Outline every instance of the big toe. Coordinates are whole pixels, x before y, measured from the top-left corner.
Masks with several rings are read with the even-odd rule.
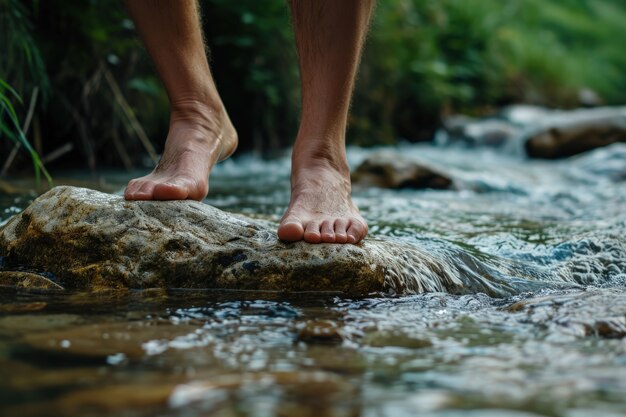
[[[304,236],[304,228],[301,222],[293,219],[287,219],[280,223],[278,230],[278,236],[280,240],[288,242],[293,242],[302,240]]]

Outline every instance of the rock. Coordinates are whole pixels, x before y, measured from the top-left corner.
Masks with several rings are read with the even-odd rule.
[[[515,125],[522,127],[527,127],[542,123],[548,118],[559,112],[557,111],[548,109],[544,107],[524,104],[514,104],[516,105],[505,106],[498,114],[499,117]]]
[[[174,325],[167,321],[135,321],[137,322],[90,324],[45,332],[30,333],[25,335],[22,340],[22,344],[36,351],[57,356],[64,356],[95,361],[104,361],[111,357],[121,357],[129,359],[139,359],[150,354],[150,350],[158,340],[159,350],[167,349],[167,341],[190,335],[194,335],[199,326],[186,324]]]
[[[44,276],[38,274],[18,271],[0,271],[0,286],[8,286],[29,289],[63,289],[63,287]]]
[[[626,337],[626,294],[623,290],[610,288],[586,289],[588,290],[553,294],[521,300],[508,306],[506,310],[515,313],[520,313],[526,315],[523,321],[536,324],[549,329],[551,333],[577,337],[595,336],[605,338],[616,338],[621,339]]]
[[[0,304],[0,313],[20,313],[38,311],[43,310],[47,306],[47,302],[32,302],[30,303],[16,303]]]
[[[298,340],[310,344],[340,344],[343,340],[339,328],[335,322],[326,320],[314,320],[310,321],[307,321],[298,332]]]
[[[348,399],[355,395],[355,389],[334,374],[317,371],[303,372],[280,372],[246,373],[216,375],[209,379],[204,379],[181,383],[170,382],[152,383],[143,381],[133,384],[121,384],[96,387],[73,391],[62,396],[51,406],[65,411],[65,415],[76,415],[87,409],[105,411],[113,413],[139,409],[150,410],[155,414],[167,406],[174,410],[184,408],[188,412],[198,405],[206,416],[208,411],[215,411],[228,406],[236,400],[238,390],[244,390],[246,395],[250,395],[250,390],[266,390],[270,387],[278,387],[282,390],[288,390],[291,396],[297,395],[307,398],[323,398],[329,396],[336,397],[341,394]],[[279,415],[309,415],[296,412],[297,413],[275,413]],[[240,403],[238,409],[242,409]]]
[[[52,272],[64,287],[70,289],[131,288],[199,288],[282,291],[330,291],[352,296],[362,296],[373,292],[412,293],[427,291],[448,291],[453,292],[478,291],[494,293],[494,282],[477,282],[472,273],[464,277],[427,251],[404,243],[383,239],[368,238],[359,245],[309,244],[302,242],[287,244],[277,240],[274,223],[229,214],[203,203],[191,201],[125,201],[123,197],[75,187],[56,187],[37,199],[28,207],[10,220],[0,231],[0,255],[6,258],[7,267],[25,265],[36,270]],[[432,184],[450,183],[432,176]]]
[[[201,380],[179,385],[175,388],[168,400],[168,405],[173,408],[188,408],[196,404],[214,405],[218,392],[227,395],[217,396],[221,403],[228,398],[228,391],[232,393],[247,388],[245,392],[248,395],[257,390],[266,390],[272,387],[280,387],[280,392],[284,393],[284,397],[305,400],[315,399],[317,405],[313,414],[310,407],[302,407],[295,404],[289,404],[289,400],[276,403],[278,409],[267,415],[289,415],[298,416],[337,415],[332,409],[332,404],[330,412],[327,408],[329,399],[337,401],[354,399],[358,389],[345,382],[343,378],[332,373],[320,371],[287,371],[280,372],[241,373],[228,375],[221,375],[206,381]],[[356,415],[353,410],[346,415]]]
[[[558,113],[545,119],[525,136],[525,145],[527,153],[531,157],[552,159],[571,156],[597,148],[619,142],[626,142],[626,107],[585,109]]]
[[[585,107],[595,107],[601,105],[603,101],[601,97],[599,96],[597,92],[589,88],[583,88],[578,91],[578,99],[580,104]]]
[[[448,189],[452,187],[453,183],[451,179],[431,168],[425,165],[405,157],[399,153],[389,152],[379,152],[369,157],[356,169],[352,175],[353,184],[366,187],[371,186],[385,188],[399,189],[404,188],[423,189],[427,188],[434,189]]]
[[[521,129],[504,120],[494,119],[486,119],[482,121],[468,124],[464,130],[464,136],[470,144],[477,145],[496,147],[502,146],[521,134]]]
[[[24,315],[0,317],[0,336],[12,336],[24,333],[35,333],[52,329],[64,327],[78,324],[82,322],[81,316],[71,314],[34,314],[32,315]]]
[[[507,143],[521,134],[522,130],[520,127],[510,122],[496,118],[473,119],[460,116],[450,116],[444,120],[443,125],[445,131],[447,135],[445,142],[461,142],[473,146],[482,146],[499,147]]]
[[[53,407],[64,411],[66,415],[72,415],[83,414],[85,409],[121,413],[130,409],[144,409],[154,407],[161,410],[167,406],[167,402],[176,385],[172,383],[166,384],[141,383],[143,384],[123,384],[75,390],[59,398]],[[154,413],[158,414],[155,408]]]
[[[459,142],[474,146],[484,146],[499,147],[510,144],[510,150],[516,152],[524,146],[529,157],[552,159],[566,157],[618,142],[626,142],[626,107],[609,107],[585,108],[565,111],[547,109],[539,106],[521,105],[512,105],[504,108],[495,116],[476,119],[461,115],[454,115],[446,117],[443,122],[443,129],[437,133],[437,141],[444,145],[450,142]],[[587,92],[588,99],[592,101],[590,94]]]
[[[385,348],[393,346],[409,349],[420,349],[430,347],[432,346],[432,342],[426,337],[419,337],[422,335],[412,335],[400,330],[386,330],[384,331],[375,331],[366,334],[362,341],[364,345],[372,347],[378,347]]]

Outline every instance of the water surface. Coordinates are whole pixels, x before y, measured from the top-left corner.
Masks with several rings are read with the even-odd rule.
[[[530,161],[515,155],[487,149],[442,148],[428,145],[404,145],[399,151],[433,165],[454,178],[456,189],[447,191],[355,189],[355,199],[369,223],[371,235],[396,240],[431,254],[461,274],[498,284],[484,291],[460,295],[436,293],[397,297],[374,294],[363,299],[346,299],[333,294],[291,294],[169,290],[148,290],[91,294],[0,289],[0,412],[22,416],[49,415],[196,416],[506,416],[626,416],[626,145],[615,145],[563,161]],[[206,202],[225,210],[278,221],[288,201],[288,157],[267,161],[248,155],[220,164],[212,176],[210,195]],[[0,222],[22,210],[33,196],[0,196]],[[353,167],[374,151],[354,148],[348,152]],[[125,175],[115,174],[109,182],[123,184]]]

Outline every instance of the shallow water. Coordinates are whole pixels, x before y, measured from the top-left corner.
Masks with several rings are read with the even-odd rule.
[[[434,256],[458,274],[482,285],[458,295],[433,293],[404,297],[373,296],[358,301],[325,294],[285,294],[203,291],[138,291],[89,294],[0,289],[0,405],[7,415],[47,415],[280,416],[565,416],[626,416],[626,145],[616,145],[562,161],[533,161],[484,149],[462,149],[407,145],[400,152],[418,158],[452,176],[458,189],[446,191],[355,189],[355,199],[370,224],[371,235],[402,241]],[[213,174],[208,203],[226,210],[277,221],[288,201],[288,158],[264,161],[249,155],[221,164]],[[0,222],[26,206],[32,197],[0,197]],[[349,149],[349,160],[354,166],[374,150]]]

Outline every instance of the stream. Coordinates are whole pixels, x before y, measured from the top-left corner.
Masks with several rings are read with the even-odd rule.
[[[353,197],[370,225],[370,236],[395,240],[427,253],[478,282],[496,282],[462,294],[434,292],[407,296],[373,294],[360,300],[320,293],[293,294],[194,290],[139,290],[90,293],[0,287],[0,414],[10,416],[250,416],[360,416],[364,417],[455,416],[550,417],[626,416],[626,144],[617,144],[557,161],[530,160],[513,151],[478,147],[403,144],[389,149],[430,164],[454,179],[454,190],[394,190],[355,187]],[[211,176],[210,193],[205,202],[226,211],[277,222],[289,200],[289,157],[266,160],[247,154],[218,164]],[[0,195],[0,224],[26,207],[34,195]],[[352,169],[379,149],[348,148],[348,158]],[[120,191],[131,174],[123,172],[106,172],[108,186]]]

